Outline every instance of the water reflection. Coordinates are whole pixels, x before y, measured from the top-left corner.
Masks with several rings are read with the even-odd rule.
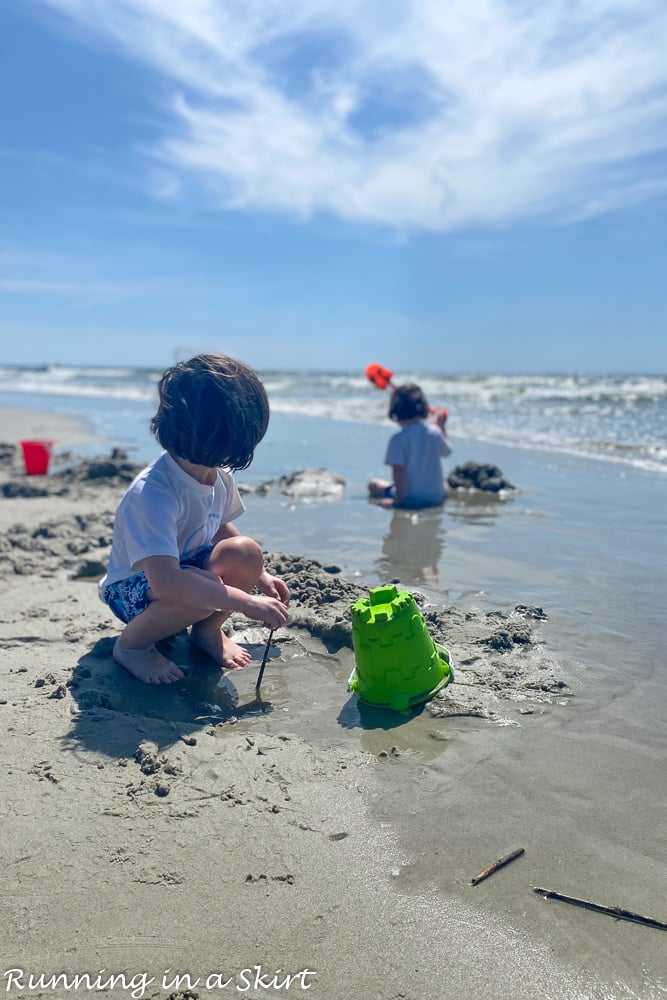
[[[440,583],[439,572],[446,531],[443,524],[444,510],[440,507],[421,511],[393,510],[388,531],[383,539],[381,555],[376,562],[380,577],[388,580],[397,579],[406,584],[418,583],[436,587]]]
[[[418,752],[424,761],[434,760],[445,752],[455,731],[450,719],[435,720],[428,711],[425,703],[415,706],[403,713],[365,703],[354,694],[342,707],[338,717],[338,724],[345,729],[358,732],[361,749],[376,757],[394,759],[406,754],[411,756]]]
[[[447,502],[447,512],[450,517],[471,525],[493,526],[501,514],[510,509],[512,505],[507,501],[514,499],[514,494],[506,496],[495,493],[481,491],[451,490],[448,495]]]

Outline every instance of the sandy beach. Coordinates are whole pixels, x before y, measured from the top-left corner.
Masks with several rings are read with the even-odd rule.
[[[527,571],[511,602],[484,603],[461,590],[454,601],[428,572],[415,593],[432,636],[452,652],[456,680],[422,710],[403,717],[362,706],[346,687],[353,665],[349,606],[366,592],[371,574],[349,573],[329,557],[326,525],[337,524],[330,499],[300,507],[280,494],[248,492],[242,529],[260,539],[272,570],[283,575],[293,592],[289,625],[275,633],[259,705],[253,691],[267,631],[233,615],[234,637],[254,651],[250,668],[224,676],[181,635],[172,639],[171,654],[188,675],[170,688],[146,688],[124,672],[109,655],[119,627],[95,591],[109,551],[114,511],[134,466],[103,446],[98,460],[56,462],[48,477],[25,477],[17,454],[0,467],[2,712],[5,896],[0,928],[3,944],[2,988],[13,998],[91,996],[173,998],[282,995],[383,1000],[460,1000],[513,998],[651,1000],[667,996],[667,937],[663,931],[540,897],[532,887],[544,887],[665,920],[664,729],[640,738],[616,716],[616,694],[597,702],[558,648],[555,624],[566,610],[541,605]],[[63,415],[1,409],[0,441],[48,435],[74,450],[94,437],[89,427]],[[475,887],[470,880],[498,858],[521,846],[526,853]],[[653,678],[631,693],[650,704]],[[510,575],[499,554],[496,578]],[[401,542],[406,520],[388,537]]]

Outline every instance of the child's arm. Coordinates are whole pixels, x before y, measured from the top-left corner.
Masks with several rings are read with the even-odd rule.
[[[181,568],[179,560],[170,556],[151,556],[144,559],[141,566],[147,578],[153,598],[177,606],[199,609],[206,611],[240,611],[251,619],[261,621],[271,628],[279,627],[287,621],[287,611],[284,603],[275,597],[251,595],[240,589],[223,584],[215,574]]]
[[[406,498],[408,485],[406,467],[401,465],[391,465],[392,470],[394,489],[394,504],[399,504]]]
[[[290,594],[289,589],[283,580],[270,574],[264,569],[258,580],[257,586],[261,593],[269,597],[276,598],[286,606],[289,602],[290,598]]]
[[[227,538],[238,536],[241,534],[240,532],[232,522],[221,524],[210,543],[214,546],[220,541]]]
[[[447,411],[438,411],[435,419],[435,423],[439,428],[442,434],[443,442],[442,456],[446,457],[452,453],[452,448],[450,440],[447,434],[446,426],[447,418]]]

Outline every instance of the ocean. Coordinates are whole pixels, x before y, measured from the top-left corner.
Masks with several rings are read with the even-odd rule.
[[[487,443],[596,459],[625,467],[667,474],[667,376],[645,375],[454,375],[415,371],[396,376],[396,382],[415,381],[422,386],[432,406],[448,408],[450,434]],[[42,366],[0,366],[0,403],[52,409],[82,415],[91,421],[99,433],[139,450],[145,458],[150,448],[144,431],[154,407],[160,370],[123,367],[79,367],[46,365]],[[388,394],[373,387],[360,372],[265,372],[260,373],[270,398],[273,413],[369,425],[386,423]]]

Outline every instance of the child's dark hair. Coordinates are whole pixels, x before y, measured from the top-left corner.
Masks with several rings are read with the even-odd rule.
[[[422,419],[428,416],[429,408],[427,400],[422,390],[418,385],[410,383],[395,388],[392,393],[389,408],[389,417],[396,421],[406,421],[418,418]]]
[[[231,470],[242,470],[250,465],[256,447],[266,433],[269,419],[269,404],[265,390],[255,371],[237,360],[221,354],[202,354],[184,362],[180,362],[165,371],[158,385],[159,407],[151,422],[151,429],[162,447],[172,455],[206,467],[225,467]]]

